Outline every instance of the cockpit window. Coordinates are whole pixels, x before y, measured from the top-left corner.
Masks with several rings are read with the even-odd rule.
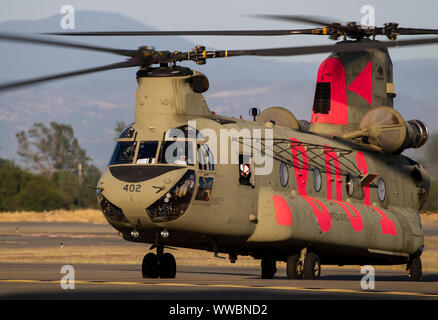
[[[191,141],[181,141],[175,140],[177,141],[164,141],[162,147],[160,158],[161,163],[171,164],[194,165],[193,145]]]
[[[136,146],[136,142],[134,141],[119,141],[116,145],[115,149],[111,158],[109,165],[119,164],[123,164],[132,163],[134,158]]]
[[[166,139],[176,138],[180,138],[204,140],[205,136],[199,131],[187,125],[185,125],[177,128],[173,128],[167,131],[166,135]]]
[[[156,159],[156,154],[158,145],[158,141],[141,141],[140,144],[136,163],[139,164],[151,164],[155,163]]]
[[[127,127],[129,128],[124,129],[122,133],[120,134],[119,139],[124,138],[133,138],[135,133],[135,129],[131,127]]]

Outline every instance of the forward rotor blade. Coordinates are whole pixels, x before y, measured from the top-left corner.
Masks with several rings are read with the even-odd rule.
[[[438,29],[430,29],[412,28],[397,28],[396,31],[401,35],[423,35],[434,34],[438,34]]]
[[[94,51],[105,52],[120,55],[133,57],[138,51],[136,50],[131,50],[117,49],[95,46],[85,44],[73,43],[48,39],[36,38],[23,35],[7,33],[0,32],[0,40],[9,41],[38,44],[62,47],[81,49]]]
[[[58,79],[65,78],[86,74],[116,69],[131,67],[139,66],[140,64],[137,59],[130,59],[130,60],[123,62],[97,67],[62,73],[53,75],[45,76],[27,80],[5,83],[0,85],[0,91],[11,89],[15,88],[29,85]]]
[[[42,33],[48,35],[75,36],[185,36],[189,35],[194,36],[281,36],[297,34],[315,34],[314,29],[297,29],[295,30],[217,30],[205,31],[201,30],[197,31],[130,31],[113,31],[91,32],[71,32],[49,33]]]

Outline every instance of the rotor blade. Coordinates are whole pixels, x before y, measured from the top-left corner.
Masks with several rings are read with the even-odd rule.
[[[0,32],[0,40],[31,43],[54,46],[81,49],[95,51],[111,53],[126,56],[134,56],[137,52],[137,50],[131,50],[117,49],[95,46],[84,44],[66,42],[48,39],[39,38],[31,37],[23,35],[7,33]]]
[[[332,29],[341,31],[349,33],[358,34],[364,33],[361,30],[350,26],[347,26],[345,22],[333,21],[335,19],[325,17],[315,16],[290,15],[256,15],[253,17],[263,18],[261,19],[279,20],[293,22],[298,22],[307,24],[320,25],[320,26],[334,28]],[[326,32],[324,30],[324,35]]]
[[[396,31],[398,34],[403,35],[421,35],[434,34],[438,34],[438,29],[430,29],[412,28],[397,28]]]
[[[330,18],[319,16],[314,16],[292,15],[271,15],[273,14],[267,15],[262,14],[260,15],[250,15],[253,17],[261,18],[263,19],[278,20],[298,22],[309,24],[324,26],[340,25],[345,24],[345,23],[337,21],[332,21],[335,20]]]
[[[224,56],[240,56],[244,55],[267,56],[289,56],[313,54],[333,52],[351,52],[372,49],[379,49],[403,46],[424,45],[438,43],[438,38],[429,38],[427,39],[404,40],[400,41],[372,41],[350,42],[340,42],[334,45],[309,46],[297,47],[276,48],[244,50],[231,50],[224,52]]]
[[[122,68],[139,66],[140,64],[138,59],[130,59],[130,60],[118,63],[103,66],[79,70],[77,71],[68,72],[36,78],[27,80],[5,83],[0,85],[0,91],[6,90],[38,83],[42,82],[71,77],[79,75],[93,73],[102,71]]]
[[[113,31],[91,32],[69,32],[47,33],[42,34],[49,35],[76,36],[185,36],[189,35],[194,36],[282,36],[296,34],[315,34],[315,29],[298,29],[294,30],[215,30],[205,31],[201,30],[197,31]]]

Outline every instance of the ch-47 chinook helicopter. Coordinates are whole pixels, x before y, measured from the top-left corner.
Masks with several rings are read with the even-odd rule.
[[[172,254],[164,251],[172,246],[212,251],[215,255],[228,254],[232,263],[241,255],[248,255],[261,260],[261,278],[273,278],[276,272],[276,261],[285,261],[288,279],[318,279],[322,265],[405,264],[411,280],[420,281],[422,273],[420,257],[423,249],[423,235],[419,213],[427,198],[429,189],[429,177],[423,166],[401,154],[405,149],[421,147],[428,139],[427,127],[419,120],[406,121],[393,107],[394,91],[392,64],[387,48],[438,43],[438,38],[415,39],[395,41],[398,35],[438,34],[438,30],[403,28],[392,22],[369,30],[352,23],[345,25],[302,16],[262,16],[268,18],[319,24],[318,28],[291,30],[92,32],[57,34],[80,36],[141,36],[195,35],[264,36],[308,34],[315,35],[329,35],[331,39],[344,39],[332,45],[245,50],[207,51],[201,45],[189,52],[171,51],[156,51],[144,46],[134,50],[115,49],[24,35],[0,33],[0,40],[13,41],[84,49],[127,56],[129,60],[115,64],[4,84],[0,90],[83,74],[126,67],[140,67],[137,73],[138,88],[135,101],[135,120],[120,136],[111,160],[97,186],[97,194],[104,216],[113,227],[122,233],[125,240],[153,244],[142,262],[142,277],[174,278],[176,274],[176,263]],[[331,52],[318,69],[311,123],[297,120],[289,110],[279,107],[269,108],[260,113],[255,109],[251,111],[255,121],[249,121],[217,115],[210,111],[202,94],[209,86],[206,75],[175,64],[182,61],[192,61],[202,65],[208,59],[250,55],[259,56],[291,56]],[[263,155],[272,158],[272,169],[266,174],[256,174],[262,165],[255,160]],[[232,149],[233,144],[222,147],[223,140],[237,142],[238,148]],[[262,132],[252,140],[242,132]],[[379,41],[374,38],[379,35],[387,36],[391,41]],[[224,138],[220,132],[232,132]],[[221,161],[230,157],[236,161]]]

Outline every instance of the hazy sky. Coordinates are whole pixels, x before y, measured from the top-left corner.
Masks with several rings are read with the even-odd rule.
[[[60,13],[61,7],[67,4],[72,5],[76,11],[83,10],[93,10],[117,12],[160,30],[259,29],[284,29],[310,27],[306,25],[257,19],[246,16],[252,14],[297,14],[327,16],[337,18],[343,21],[360,21],[362,15],[360,11],[363,5],[372,5],[375,9],[376,25],[381,25],[386,22],[397,21],[401,26],[408,27],[438,28],[438,2],[434,0],[382,0],[378,1],[368,0],[295,1],[291,0],[232,0],[210,1],[190,1],[172,0],[162,1],[140,0],[40,0],[36,1],[26,0],[0,0],[0,22],[11,20],[33,20],[43,18]],[[241,38],[219,37],[189,37],[192,42],[204,44],[208,47],[227,49],[236,49],[293,46],[328,43],[327,38],[310,36],[255,38],[247,37]],[[438,45],[405,49],[391,49],[392,59],[428,58],[438,58]],[[308,59],[319,59],[316,55]]]

